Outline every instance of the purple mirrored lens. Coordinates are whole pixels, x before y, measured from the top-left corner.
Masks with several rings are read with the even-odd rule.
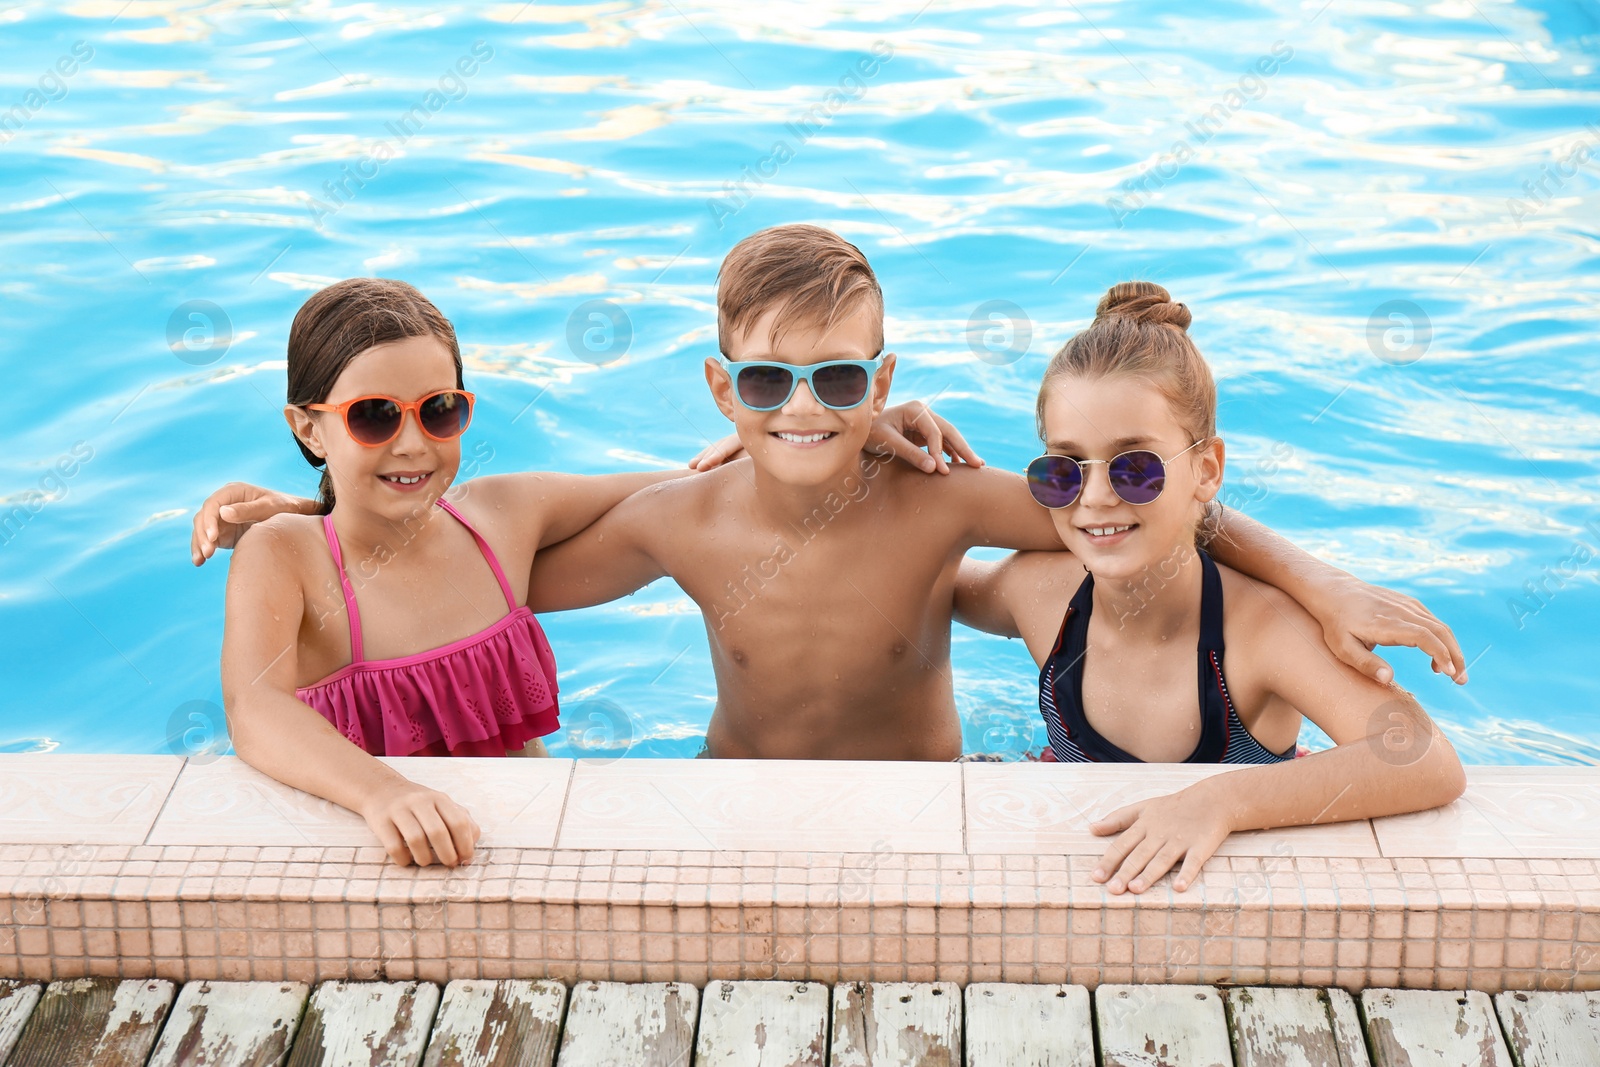
[[[1066,507],[1076,500],[1082,488],[1082,469],[1076,461],[1068,457],[1047,455],[1038,458],[1031,462],[1027,470],[1027,481],[1030,492],[1038,503],[1051,509]]]
[[[752,366],[738,369],[736,381],[739,397],[744,404],[752,409],[769,410],[781,407],[788,399],[794,387],[794,375],[785,368],[770,366]]]
[[[1159,497],[1164,488],[1165,469],[1161,458],[1153,452],[1140,450],[1124,453],[1114,458],[1108,468],[1111,486],[1117,495],[1126,502],[1137,505],[1150,503]]]

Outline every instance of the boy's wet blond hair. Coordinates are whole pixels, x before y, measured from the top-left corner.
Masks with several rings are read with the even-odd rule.
[[[791,224],[764,229],[742,240],[729,253],[720,268],[717,299],[719,350],[728,357],[731,334],[746,329],[774,306],[781,306],[767,341],[775,348],[785,331],[796,326],[821,326],[824,331],[868,301],[877,323],[875,355],[883,349],[883,298],[877,279],[865,256],[857,247],[826,228],[807,224]]]

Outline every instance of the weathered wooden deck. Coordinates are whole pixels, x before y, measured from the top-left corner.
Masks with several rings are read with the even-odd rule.
[[[41,985],[0,980],[0,1063],[8,1067],[176,1067],[180,1065],[510,1067],[617,1065],[814,1067],[868,1067],[887,1064],[1048,1065],[1055,1067],[1479,1067],[1584,1067],[1600,1063],[1600,993],[1368,990],[1355,997],[1340,988],[1224,988],[1189,985],[1064,985],[849,983],[714,981],[703,990],[684,983],[633,984],[539,980],[424,982],[235,982],[81,978]]]

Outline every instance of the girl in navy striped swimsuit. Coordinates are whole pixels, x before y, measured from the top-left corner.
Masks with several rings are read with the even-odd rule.
[[[1411,695],[1392,683],[1377,682],[1334,657],[1310,613],[1278,589],[1215,563],[1203,549],[1205,519],[1222,485],[1225,447],[1216,433],[1216,389],[1209,368],[1188,336],[1189,310],[1152,282],[1115,285],[1100,302],[1094,324],[1064,344],[1046,370],[1037,405],[1038,430],[1048,452],[1028,467],[1029,490],[1051,512],[1067,552],[1018,553],[996,564],[964,560],[957,584],[956,617],[970,626],[1024,639],[1040,669],[1039,702],[1051,742],[1043,758],[1064,762],[1255,764],[1113,812],[1092,825],[1096,834],[1115,835],[1093,876],[1112,892],[1141,892],[1181,863],[1172,888],[1184,891],[1227,836],[1234,831],[1366,818],[1438,807],[1461,795],[1465,779],[1456,753]],[[1338,747],[1294,760],[1303,714],[1323,730]]]

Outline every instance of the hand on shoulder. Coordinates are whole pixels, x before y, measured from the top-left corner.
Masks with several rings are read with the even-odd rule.
[[[229,571],[246,570],[265,565],[280,569],[299,565],[308,550],[325,543],[321,516],[281,512],[251,523],[238,532],[230,561]]]
[[[191,558],[195,566],[200,566],[219,549],[233,549],[243,534],[254,524],[279,514],[315,515],[319,509],[316,501],[266,489],[242,482],[231,482],[212,493],[197,511],[192,523]]]

